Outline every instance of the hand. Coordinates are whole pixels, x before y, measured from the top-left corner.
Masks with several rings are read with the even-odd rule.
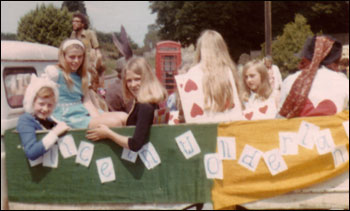
[[[86,138],[91,140],[93,141],[97,141],[102,139],[106,139],[109,138],[110,129],[105,125],[100,124],[97,128],[96,128],[88,130],[87,133]]]
[[[58,122],[56,126],[52,129],[54,133],[58,136],[59,136],[68,130],[71,129],[65,122]]]

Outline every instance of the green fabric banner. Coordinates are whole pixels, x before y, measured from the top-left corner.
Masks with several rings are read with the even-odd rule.
[[[85,130],[68,132],[73,136],[77,150],[82,140],[94,144],[94,153],[89,168],[75,163],[76,155],[65,160],[59,152],[58,168],[50,168],[41,166],[31,167],[25,156],[18,133],[8,130],[5,134],[6,158],[9,200],[13,202],[54,203],[159,203],[188,203],[207,202],[211,201],[212,180],[206,178],[204,163],[204,155],[208,153],[214,153],[216,149],[217,123],[208,125],[152,126],[150,139],[161,159],[161,164],[152,169],[148,170],[139,158],[133,163],[121,159],[122,148],[113,142],[108,140],[97,142],[91,142],[85,138]],[[175,137],[191,130],[202,152],[187,161],[177,145]],[[96,160],[107,157],[111,157],[114,166],[116,181],[101,184],[97,169]],[[127,128],[116,128],[115,131],[123,135],[133,135],[134,127]],[[39,140],[46,134],[38,134]]]

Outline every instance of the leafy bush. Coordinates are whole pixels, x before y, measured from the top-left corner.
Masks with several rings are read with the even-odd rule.
[[[20,19],[18,26],[17,35],[19,40],[42,43],[58,47],[63,40],[69,37],[72,30],[71,22],[72,16],[65,7],[63,10],[54,7],[52,4],[46,7],[43,3],[41,6],[31,11]]]
[[[272,57],[275,63],[280,69],[282,76],[285,77],[289,74],[294,72],[298,69],[298,65],[300,61],[300,57],[299,55],[302,49],[307,38],[313,36],[310,25],[307,24],[306,18],[299,14],[296,14],[294,22],[291,22],[285,25],[282,36],[277,36],[277,38],[272,44]],[[261,52],[265,53],[265,49]]]

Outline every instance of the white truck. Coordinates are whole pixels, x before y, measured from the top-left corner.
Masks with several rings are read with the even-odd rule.
[[[22,102],[25,89],[29,82],[31,74],[39,75],[43,72],[45,67],[48,65],[57,63],[58,53],[58,49],[51,46],[33,43],[16,41],[1,41],[1,209],[84,209],[181,209],[190,204],[97,204],[96,206],[86,205],[69,205],[37,204],[33,203],[29,204],[9,202],[7,195],[7,186],[5,158],[5,149],[3,141],[4,131],[15,127],[19,116],[24,112]],[[283,195],[259,201],[243,204],[241,206],[248,209],[349,209],[349,171],[333,179],[306,189],[299,190]],[[211,204],[205,204],[204,209],[212,209]]]

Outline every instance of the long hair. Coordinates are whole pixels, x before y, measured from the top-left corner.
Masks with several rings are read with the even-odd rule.
[[[234,92],[229,77],[230,72],[232,72],[238,93],[241,88],[238,79],[238,75],[236,67],[233,61],[231,60],[227,46],[222,36],[218,32],[211,30],[205,30],[201,35],[197,42],[197,44],[194,62],[201,65],[200,67],[203,72],[203,84],[204,100],[205,110],[209,110],[215,112],[222,112],[233,107],[234,107]]]
[[[123,93],[125,98],[129,100],[135,98],[130,91],[127,86],[126,75],[126,71],[131,71],[136,74],[141,76],[141,82],[140,89],[137,96],[135,96],[137,101],[141,103],[153,103],[157,104],[163,101],[167,98],[167,93],[165,89],[161,84],[153,72],[151,67],[145,59],[141,57],[136,57],[129,60],[123,70]]]
[[[36,95],[34,99],[34,103],[35,101],[39,96],[39,98],[43,98],[46,99],[51,97],[55,98],[54,90],[50,87],[45,87],[47,86],[43,87],[40,89],[39,90]],[[55,100],[56,102],[56,99]]]
[[[68,88],[71,90],[73,86],[73,82],[71,77],[70,76],[71,70],[65,59],[65,56],[68,50],[73,49],[78,49],[83,51],[84,53],[84,58],[81,67],[77,70],[77,74],[81,77],[82,83],[82,92],[83,94],[87,93],[88,89],[89,81],[88,74],[88,70],[89,62],[87,57],[86,50],[81,46],[77,44],[73,44],[63,49],[63,46],[65,42],[72,40],[73,39],[67,39],[61,43],[61,45],[59,49],[59,62],[58,66],[63,70],[63,75],[66,81]]]
[[[257,71],[260,76],[261,80],[260,86],[258,87],[256,92],[258,99],[265,100],[269,98],[272,92],[272,89],[269,80],[269,76],[268,71],[266,67],[262,61],[257,60],[253,60],[253,61],[248,62],[243,68],[242,76],[244,81],[243,85],[242,96],[243,101],[246,102],[248,101],[250,94],[250,89],[247,84],[245,79],[247,71],[252,68],[253,68]]]

